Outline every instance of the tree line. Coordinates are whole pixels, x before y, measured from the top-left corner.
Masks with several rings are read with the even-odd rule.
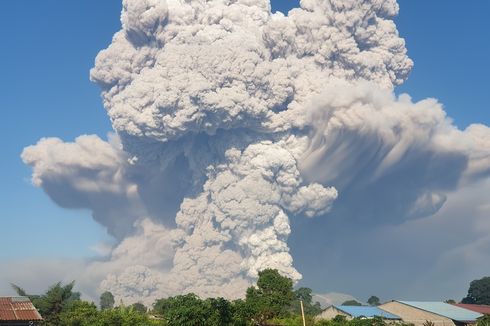
[[[332,320],[314,320],[321,311],[320,303],[313,301],[312,290],[305,287],[294,289],[292,280],[283,276],[275,269],[267,269],[260,272],[256,285],[248,288],[244,299],[230,301],[223,298],[211,298],[203,299],[192,293],[159,299],[149,309],[140,302],[127,306],[121,302],[117,307],[113,296],[109,291],[101,294],[99,308],[92,302],[81,300],[81,294],[73,290],[75,282],[64,285],[60,282],[53,285],[43,295],[28,295],[24,289],[16,285],[12,285],[19,295],[29,297],[44,319],[40,326],[191,326],[303,326],[300,302],[303,302],[306,326],[384,326],[391,325],[381,318],[348,320],[342,316],[338,316]],[[471,298],[473,303],[490,304],[490,282],[490,277],[471,282],[467,298]],[[368,304],[375,306],[380,304],[380,299],[372,295],[368,300]],[[485,316],[478,324],[488,326],[490,316]],[[343,303],[347,305],[362,305],[354,299]],[[468,303],[469,299],[463,301]]]

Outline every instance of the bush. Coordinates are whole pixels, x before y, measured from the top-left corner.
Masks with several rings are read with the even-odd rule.
[[[112,309],[97,310],[96,306],[94,304],[83,301],[79,301],[71,305],[70,309],[60,314],[61,325],[68,326],[152,326],[165,325],[164,321],[154,320],[150,320],[147,315],[136,310],[132,307],[120,307]]]

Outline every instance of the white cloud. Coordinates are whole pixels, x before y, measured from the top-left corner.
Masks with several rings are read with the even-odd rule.
[[[132,224],[144,210],[140,202],[137,185],[129,179],[126,173],[128,167],[127,155],[121,148],[118,137],[111,136],[109,143],[94,135],[84,135],[79,137],[72,143],[67,143],[57,138],[43,138],[37,144],[25,148],[22,154],[22,160],[33,168],[32,181],[34,185],[41,187],[60,206],[68,208],[88,208],[92,210],[95,220],[108,228],[109,232],[117,238],[121,238],[130,233]]]

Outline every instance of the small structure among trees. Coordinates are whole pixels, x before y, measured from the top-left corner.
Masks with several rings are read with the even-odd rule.
[[[476,312],[458,307],[453,305],[442,302],[418,301],[402,301],[394,300],[383,304],[379,307],[384,310],[400,316],[404,322],[410,323],[416,326],[427,326],[425,321],[430,321],[436,325],[455,326],[459,326],[477,323],[477,319],[481,317],[482,315]]]
[[[347,320],[352,320],[357,318],[366,319],[371,319],[378,318],[382,320],[396,321],[400,321],[402,319],[398,316],[383,310],[377,307],[367,306],[356,306],[332,305],[323,310],[322,313],[315,317],[315,319],[320,320],[322,319],[327,320],[332,320],[338,316],[343,316]]]
[[[21,296],[23,297],[0,297],[0,326],[10,326],[14,325],[21,326],[34,326],[43,320],[41,316],[28,297]]]

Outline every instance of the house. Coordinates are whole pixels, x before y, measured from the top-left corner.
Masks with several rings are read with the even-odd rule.
[[[41,316],[31,302],[28,297],[0,297],[0,326],[35,326],[38,322],[43,320]]]
[[[382,309],[401,317],[404,322],[413,324],[416,326],[422,326],[426,321],[430,321],[436,325],[434,326],[462,326],[476,323],[476,319],[482,316],[481,314],[476,312],[453,305],[442,302],[405,301],[399,301],[395,300],[378,306]]]
[[[490,315],[490,305],[486,305],[468,304],[454,304],[457,306],[463,308],[486,315]]]
[[[384,319],[393,320],[400,320],[400,317],[378,308],[379,307],[363,306],[354,306],[332,305],[323,310],[320,314],[315,317],[315,319],[319,320],[321,319],[330,320],[334,318],[338,315],[345,316],[348,321],[355,318],[370,318],[379,317]]]

